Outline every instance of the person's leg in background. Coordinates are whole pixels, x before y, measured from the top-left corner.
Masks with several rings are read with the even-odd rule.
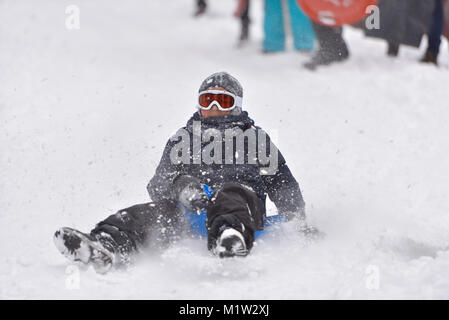
[[[198,16],[199,16],[205,13],[207,6],[206,0],[196,0],[196,5],[197,3],[195,14],[193,15]]]
[[[249,39],[249,30],[250,20],[249,16],[250,4],[250,0],[246,0],[242,12],[240,16],[241,24],[241,28],[240,41],[245,41]]]
[[[270,52],[282,51],[285,50],[285,35],[283,13],[282,0],[265,0],[265,9],[264,30],[263,51],[267,53]]]
[[[397,43],[392,41],[387,41],[388,48],[387,51],[387,55],[391,57],[397,57],[399,54],[400,44]]]
[[[443,33],[444,27],[444,23],[443,0],[435,0],[435,7],[433,11],[430,25],[428,35],[428,47],[424,56],[421,60],[421,62],[437,64],[437,61],[441,43],[441,38]]]
[[[319,48],[310,62],[304,64],[305,67],[312,70],[321,65],[327,65],[336,62],[346,60],[349,56],[349,51],[345,41],[344,40],[342,35],[343,31],[343,27],[331,27],[325,26],[315,22],[313,22],[312,25],[316,36],[318,40]]]
[[[290,18],[292,33],[294,40],[294,46],[296,50],[303,51],[311,51],[314,49],[315,37],[311,21],[304,13],[298,5],[295,0],[288,0],[288,5],[290,14]]]

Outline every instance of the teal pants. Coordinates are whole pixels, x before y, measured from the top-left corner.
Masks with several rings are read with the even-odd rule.
[[[265,35],[263,43],[263,50],[269,52],[285,50],[285,39],[284,20],[282,4],[282,0],[265,0],[265,10],[264,31]],[[294,40],[294,46],[296,50],[313,50],[314,46],[315,36],[310,19],[306,16],[297,4],[295,0],[285,0],[287,4],[290,17],[291,27]]]

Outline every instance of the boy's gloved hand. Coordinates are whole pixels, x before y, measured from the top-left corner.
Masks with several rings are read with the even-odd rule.
[[[193,213],[199,214],[207,208],[209,201],[208,197],[204,191],[203,187],[201,183],[197,178],[187,175],[183,175],[176,178],[174,182],[174,186],[173,191],[174,191],[173,198],[178,200],[185,208]]]

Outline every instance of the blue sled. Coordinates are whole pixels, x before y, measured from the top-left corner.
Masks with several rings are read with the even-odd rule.
[[[200,214],[196,214],[192,213],[185,209],[185,214],[188,222],[189,222],[191,229],[195,235],[203,237],[207,237],[208,233],[206,226],[206,211],[201,212]],[[286,221],[285,217],[279,214],[272,216],[266,217],[264,223],[264,230],[256,231],[255,236],[256,239],[261,236],[265,234],[273,231],[271,227],[279,224]],[[213,189],[203,183],[204,190],[208,197],[210,198],[213,193]]]

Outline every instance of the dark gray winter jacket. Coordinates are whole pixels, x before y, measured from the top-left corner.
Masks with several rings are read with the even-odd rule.
[[[203,118],[196,112],[187,123],[185,127],[181,128],[167,143],[160,162],[153,177],[150,181],[147,188],[152,201],[156,201],[169,198],[174,179],[180,175],[190,175],[198,178],[203,183],[208,185],[216,190],[226,182],[237,182],[253,190],[265,204],[266,194],[272,200],[281,214],[285,214],[287,218],[298,216],[304,217],[304,203],[299,186],[288,167],[284,158],[261,128],[254,125],[254,121],[244,111],[239,115],[230,115],[214,118]]]
[[[434,0],[380,0],[378,4],[380,12],[380,29],[365,30],[366,36],[381,38],[395,44],[402,44],[419,47],[424,33],[428,30],[431,17],[435,2]]]

